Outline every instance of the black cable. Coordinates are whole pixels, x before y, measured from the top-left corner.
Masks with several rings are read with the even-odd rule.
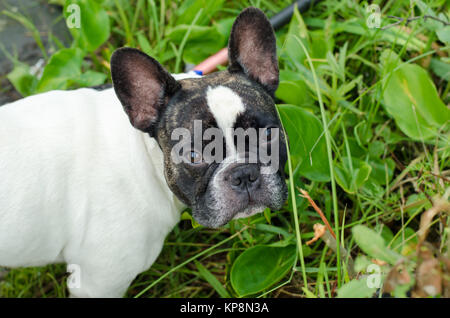
[[[312,6],[316,3],[320,1],[321,0],[297,0],[299,1],[295,1],[290,5],[275,15],[271,18],[270,17],[270,22],[272,26],[275,30],[277,30],[289,22],[292,16],[294,11],[294,8],[297,4],[297,7],[300,13],[302,13],[306,11]]]

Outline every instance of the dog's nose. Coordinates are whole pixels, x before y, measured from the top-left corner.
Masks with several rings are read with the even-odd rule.
[[[231,186],[234,190],[238,191],[242,191],[246,190],[250,192],[259,186],[260,182],[260,173],[259,166],[255,164],[247,164],[243,165],[240,165],[232,169],[230,176],[230,180]]]

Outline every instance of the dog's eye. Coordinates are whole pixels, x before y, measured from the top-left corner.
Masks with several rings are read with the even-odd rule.
[[[263,131],[264,136],[263,136],[266,141],[269,142],[276,137],[276,132],[275,130],[279,128],[273,127],[266,127]]]
[[[192,151],[188,152],[188,161],[193,164],[199,164],[203,161],[201,153],[198,152],[194,150],[190,150]]]

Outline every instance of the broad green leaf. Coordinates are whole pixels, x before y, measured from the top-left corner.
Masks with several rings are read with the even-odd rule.
[[[70,49],[63,49],[55,53],[50,59],[44,70],[43,74],[37,86],[37,92],[43,92],[51,90],[68,88],[69,82],[81,75],[81,67],[84,55],[84,53],[81,49],[75,48]]]
[[[289,143],[290,151],[294,173],[299,174],[313,181],[320,181],[324,182],[329,181],[329,165],[328,165],[325,139],[322,133],[323,131],[322,125],[318,118],[313,114],[305,110],[298,106],[282,104],[277,106],[279,111],[283,125],[289,137]]]
[[[90,52],[94,51],[107,41],[110,35],[110,23],[108,14],[99,1],[85,0],[69,0],[65,2],[64,15],[68,24],[69,29],[76,43],[76,47],[82,48]],[[75,22],[78,18],[80,21],[78,28]],[[78,5],[79,10],[75,7],[72,5]]]
[[[310,91],[306,84],[302,81],[281,81],[276,92],[276,97],[280,99],[289,104],[297,105],[301,106],[309,104],[311,100],[310,94],[309,93]]]
[[[288,33],[286,35],[285,42],[283,46],[282,54],[287,56],[292,62],[301,64],[302,66],[306,55],[299,42],[300,40],[304,44],[307,49],[309,48],[308,37],[308,31],[306,25],[303,20],[301,15],[295,6],[293,15],[289,25]]]
[[[408,140],[408,138],[402,134],[396,132],[384,124],[378,124],[374,132],[377,133],[379,132],[380,136],[386,141],[386,144],[396,144],[402,141],[404,141]]]
[[[378,158],[381,157],[384,152],[386,148],[385,144],[383,142],[376,140],[369,143],[368,148],[370,157],[374,158]]]
[[[371,166],[365,162],[359,159],[352,157],[350,161],[348,157],[342,157],[342,163],[335,165],[335,175],[337,183],[348,193],[355,193],[367,181],[372,170]]]
[[[353,236],[358,246],[368,255],[373,258],[385,261],[393,266],[401,257],[401,256],[387,248],[384,239],[377,233],[373,230],[365,226],[361,225],[357,225],[352,228]]]
[[[217,29],[217,30],[224,38],[228,39],[229,36],[232,28],[232,26],[235,20],[235,17],[231,17],[233,18],[229,18],[221,19],[218,21],[214,23],[214,25]]]
[[[386,83],[386,82],[393,71],[401,65],[402,61],[398,55],[393,50],[389,49],[385,49],[381,54],[380,58],[381,70],[381,74],[383,82],[383,87]]]
[[[350,152],[352,156],[358,158],[362,158],[366,156],[367,152],[366,150],[361,147],[358,143],[356,138],[352,137],[348,137],[347,139],[349,146]]]
[[[380,185],[384,185],[392,179],[395,166],[395,162],[390,158],[388,158],[383,160],[381,159],[374,159],[370,160],[368,164],[369,164],[372,169],[370,176],[370,178],[378,184]]]
[[[436,75],[437,75],[441,78],[447,81],[450,81],[450,64],[449,62],[445,62],[441,60],[436,58],[432,58],[431,61],[430,67]]]
[[[281,70],[280,71],[280,81],[292,81],[296,82],[299,81],[303,81],[302,76],[299,72],[290,70],[288,69],[283,69]]]
[[[299,72],[286,69],[282,69],[284,70],[280,70],[280,84],[276,92],[276,97],[286,102],[286,103],[301,106],[311,106],[315,104],[315,102],[311,90],[306,82],[306,78]]]
[[[269,288],[283,278],[294,265],[296,260],[296,245],[291,245],[284,247],[278,247],[258,245],[243,252],[235,261],[231,269],[231,273],[230,278],[232,286],[239,296],[243,297],[255,294]]]
[[[439,129],[443,128],[444,124],[448,124],[450,120],[450,111],[441,100],[433,83],[425,70],[419,66],[414,64],[407,64],[401,66],[394,71],[388,79],[385,79],[383,96],[384,100],[384,106],[389,114],[394,118],[399,128],[408,136],[416,140],[429,140],[435,138]]]
[[[32,95],[35,91],[36,86],[38,81],[36,77],[30,73],[30,67],[26,64],[20,62],[16,62],[13,69],[7,76],[8,80],[12,83],[16,90],[23,96],[27,96]]]
[[[311,39],[311,57],[315,59],[325,59],[327,54],[327,52],[333,51],[334,45],[334,40],[333,38],[329,39],[327,39],[323,30],[315,30],[308,33]]]
[[[442,28],[437,31],[436,30],[437,37],[438,35],[439,40],[447,45],[449,45],[450,43],[450,26],[447,26]]]
[[[347,283],[339,288],[337,294],[338,292],[337,298],[367,298],[372,297],[375,292],[376,292],[376,288],[370,287],[367,281],[367,277],[364,277],[358,280],[355,279]]]
[[[373,136],[373,132],[370,125],[367,121],[362,121],[355,125],[354,128],[354,134],[359,145],[364,148],[369,143]]]
[[[71,86],[72,82],[77,84],[79,86],[84,87],[88,87],[100,85],[104,83],[107,77],[107,75],[106,74],[90,70],[87,71],[76,78],[71,79],[69,82],[69,86]]]

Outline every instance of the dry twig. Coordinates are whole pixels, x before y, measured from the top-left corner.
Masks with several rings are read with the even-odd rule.
[[[301,197],[306,198],[314,209],[319,215],[329,231],[334,238],[336,239],[336,236],[332,228],[329,223],[324,214],[321,210],[312,199],[309,195],[310,194],[306,191],[300,188],[297,189],[301,192]]]

